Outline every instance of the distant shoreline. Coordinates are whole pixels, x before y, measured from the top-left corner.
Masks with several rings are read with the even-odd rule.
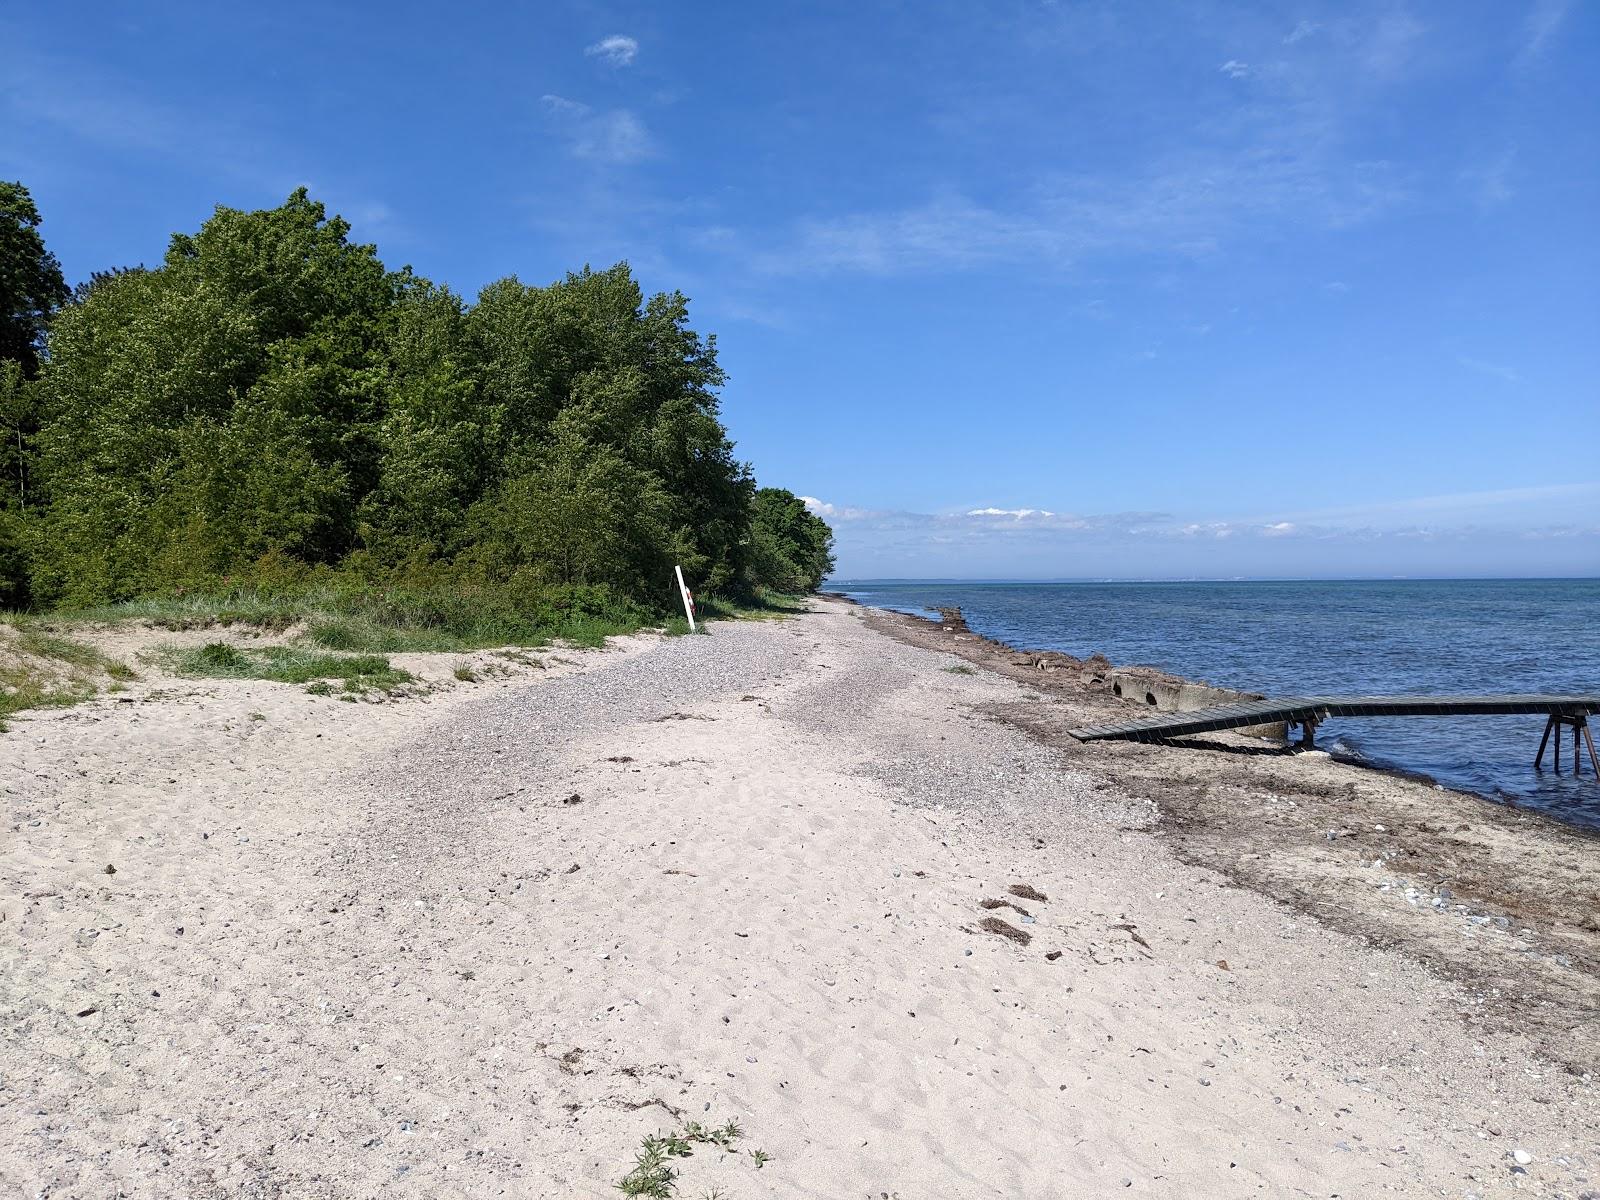
[[[1448,788],[1431,774],[1382,758],[1329,749],[1325,746],[1316,747],[1338,763],[1361,769],[1373,771],[1431,787]],[[973,631],[962,619],[961,633],[979,642],[998,655],[1050,656],[1064,660],[1081,661],[1057,651],[1046,651],[1017,645]],[[1595,832],[1582,826],[1563,821],[1537,809],[1526,808],[1507,798],[1469,789],[1449,788],[1488,803],[1533,813],[1560,825],[1587,833]],[[844,593],[830,591],[817,594],[864,608],[891,613],[938,627],[946,618],[922,615],[866,604]],[[1167,680],[1226,691],[1238,690],[1222,688],[1205,680],[1181,676],[1142,664],[1112,664],[1113,669],[1154,673]],[[1287,751],[1291,746],[1286,737],[1281,743]]]

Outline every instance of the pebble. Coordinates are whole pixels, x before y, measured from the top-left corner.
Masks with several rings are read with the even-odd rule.
[[[1533,1157],[1530,1153],[1521,1147],[1517,1147],[1512,1152],[1512,1157],[1518,1165],[1526,1166],[1532,1163]]]

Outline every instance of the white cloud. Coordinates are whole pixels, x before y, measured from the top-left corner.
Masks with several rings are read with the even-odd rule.
[[[1323,512],[1247,518],[1131,512],[1080,515],[990,506],[938,513],[848,508],[805,497],[808,508],[834,523],[842,578],[896,575],[1014,578],[1109,576],[1206,577],[1237,573],[1268,574],[1458,573],[1470,567],[1479,548],[1492,546],[1505,553],[1508,546],[1556,547],[1555,557],[1513,559],[1527,567],[1575,573],[1600,540],[1600,482],[1416,498]],[[1425,549],[1447,557],[1417,559],[1414,553]]]
[[[632,64],[637,54],[639,45],[636,39],[623,35],[611,35],[585,48],[586,56],[598,58],[613,67],[625,67]]]
[[[552,94],[542,96],[542,103],[553,124],[568,140],[572,154],[579,158],[612,163],[627,163],[654,156],[656,151],[647,129],[635,114],[626,109],[600,112],[583,103]]]
[[[1231,78],[1238,79],[1248,76],[1251,72],[1250,64],[1231,58],[1218,69]]]
[[[1571,7],[1571,0],[1539,0],[1533,6],[1527,18],[1524,29],[1524,40],[1516,59],[1517,66],[1525,66],[1540,55],[1564,22]]]
[[[814,497],[800,496],[799,498],[810,513],[828,520],[858,520],[881,515],[867,509],[837,506]]]
[[[1307,20],[1301,20],[1283,39],[1284,43],[1292,45],[1311,37],[1320,32],[1324,27],[1319,23]]]

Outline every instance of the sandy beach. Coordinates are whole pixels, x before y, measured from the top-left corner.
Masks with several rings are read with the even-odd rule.
[[[803,617],[714,624],[709,637],[625,638],[600,651],[559,650],[459,683],[451,668],[472,655],[394,656],[436,687],[426,695],[370,705],[257,681],[181,681],[149,675],[121,695],[16,719],[0,744],[0,1193],[43,1197],[613,1197],[645,1136],[693,1121],[740,1129],[729,1150],[702,1143],[674,1164],[682,1197],[1592,1197],[1600,1193],[1600,1111],[1596,1104],[1600,878],[1595,839],[1466,796],[1305,755],[1070,743],[1063,730],[1119,701],[958,632],[817,599]]]

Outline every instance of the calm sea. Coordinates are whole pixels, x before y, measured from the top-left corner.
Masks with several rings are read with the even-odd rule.
[[[1023,648],[1054,649],[1082,658],[1099,650],[1117,665],[1148,664],[1184,677],[1269,694],[1600,693],[1600,580],[1462,581],[1198,582],[1036,584],[840,581],[828,585],[866,604],[924,615],[936,606],[959,605],[973,630]],[[1531,766],[1543,727],[1543,717],[1463,717],[1330,721],[1318,731],[1318,745],[1356,761],[1419,773],[1459,789],[1538,809],[1577,825],[1600,830],[1600,784],[1588,769],[1577,779],[1571,774],[1570,730],[1559,777],[1547,753],[1543,774]]]

